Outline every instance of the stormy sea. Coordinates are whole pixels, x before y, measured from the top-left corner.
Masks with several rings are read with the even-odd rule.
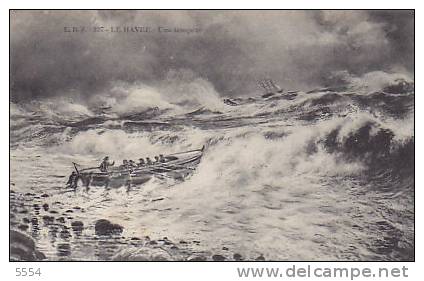
[[[197,79],[165,89],[153,85],[117,83],[106,93],[95,95],[84,101],[60,96],[10,104],[10,224],[13,234],[31,238],[34,243],[26,246],[37,252],[38,259],[55,260],[135,261],[140,260],[241,260],[412,261],[414,255],[414,82],[405,78],[391,77],[383,83],[374,83],[381,74],[377,72],[369,76],[326,88],[300,91],[290,90],[264,95],[259,91],[254,95],[226,99],[212,90],[207,83]],[[80,184],[76,189],[65,187],[68,177],[74,169],[73,162],[85,167],[97,167],[106,155],[118,164],[125,160],[166,155],[200,148],[205,146],[200,163],[184,179],[154,176],[145,183],[128,187],[85,187]],[[110,233],[99,233],[95,227],[100,221],[118,230]],[[165,94],[176,88],[183,94],[173,95]],[[26,255],[16,250],[12,254]]]

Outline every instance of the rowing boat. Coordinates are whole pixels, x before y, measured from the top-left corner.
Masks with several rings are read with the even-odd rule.
[[[94,186],[116,187],[126,185],[139,185],[148,181],[153,177],[162,178],[160,179],[170,178],[178,180],[181,180],[192,173],[197,165],[199,164],[203,154],[204,146],[200,149],[197,149],[173,154],[165,155],[163,162],[158,162],[147,165],[130,168],[122,167],[110,167],[107,172],[100,171],[99,167],[95,167],[78,169],[78,164],[73,162],[77,176],[71,185],[76,189],[79,179],[85,187]]]

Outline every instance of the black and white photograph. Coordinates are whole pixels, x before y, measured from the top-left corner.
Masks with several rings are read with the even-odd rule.
[[[27,10],[11,9],[9,13],[9,82],[9,261],[136,261],[223,262],[246,261],[363,261],[415,261],[415,10]]]

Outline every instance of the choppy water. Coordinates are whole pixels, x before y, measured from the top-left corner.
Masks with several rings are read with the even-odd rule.
[[[217,96],[204,94],[200,100],[169,100],[150,89],[139,89],[135,86],[97,104],[60,99],[39,101],[26,104],[11,104],[11,226],[31,235],[49,260],[114,260],[161,259],[176,260],[225,258],[253,260],[260,257],[270,260],[414,260],[414,93],[411,88],[395,87],[374,90],[364,89],[325,89],[308,92],[296,92],[265,98],[244,99],[240,106],[225,105]],[[140,187],[107,189],[101,188],[66,190],[65,184],[74,162],[89,166],[97,165],[105,154],[118,161],[200,148],[205,143],[206,149],[203,158],[194,173],[183,182],[154,178]],[[124,227],[123,234],[111,237],[95,236],[94,223],[99,219],[107,219]],[[83,222],[83,228],[76,226],[75,222]]]

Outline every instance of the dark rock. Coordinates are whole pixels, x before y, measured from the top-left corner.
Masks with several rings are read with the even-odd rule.
[[[174,247],[173,245],[170,249],[174,250],[178,250],[179,248],[178,247],[174,245]]]
[[[49,213],[54,214],[58,214],[58,212],[54,210],[50,210]]]
[[[28,210],[27,209],[23,209],[18,212],[22,214],[27,214],[28,212]]]
[[[42,194],[41,197],[46,198],[50,196],[47,194]]]
[[[69,231],[67,230],[62,230],[60,233],[60,237],[63,239],[67,239],[71,237],[71,235]]]
[[[148,243],[151,245],[157,245],[158,243],[154,240],[152,240]]]
[[[56,219],[57,221],[61,223],[65,223],[65,218],[64,217],[60,217]]]
[[[233,255],[233,259],[236,261],[239,261],[243,260],[242,256],[240,254],[236,253]]]
[[[14,230],[10,230],[10,260],[15,261],[36,261],[45,259],[47,257],[43,253],[37,250],[36,249],[34,241],[28,236],[20,232]]]
[[[31,223],[34,225],[38,225],[38,219],[35,217],[34,216],[31,220]]]
[[[80,208],[82,207],[76,206],[74,207],[73,208],[73,209],[78,210],[82,209]]]
[[[21,220],[25,223],[29,223],[31,221],[27,218],[25,217]]]
[[[19,226],[18,224],[18,229],[25,231],[30,227],[26,224],[20,224]]]
[[[45,211],[48,211],[49,210],[49,206],[46,202],[45,204],[42,205],[44,206],[42,206]]]
[[[265,259],[263,255],[262,254],[254,260],[258,261],[265,261]]]
[[[123,227],[117,224],[114,224],[109,221],[105,219],[101,219],[95,222],[95,231],[96,235],[104,235],[121,234],[123,231]]]
[[[224,246],[223,248],[222,246],[222,250],[228,251],[229,249],[228,248]]]
[[[53,222],[54,221],[54,217],[45,215],[45,216],[42,217],[43,221],[47,224],[49,224]]]
[[[135,241],[141,240],[141,239],[137,237],[133,237],[129,239]]]
[[[40,206],[37,204],[33,204],[33,208],[36,210],[40,210]]]
[[[72,229],[76,232],[82,232],[82,231],[84,227],[83,222],[79,221],[73,221],[71,224]]]
[[[223,256],[218,254],[212,256],[213,261],[224,261],[227,259]]]
[[[69,209],[70,210],[66,210],[66,213],[73,213],[73,210]]]
[[[183,244],[187,244],[187,242],[183,240],[182,240],[178,243]]]

